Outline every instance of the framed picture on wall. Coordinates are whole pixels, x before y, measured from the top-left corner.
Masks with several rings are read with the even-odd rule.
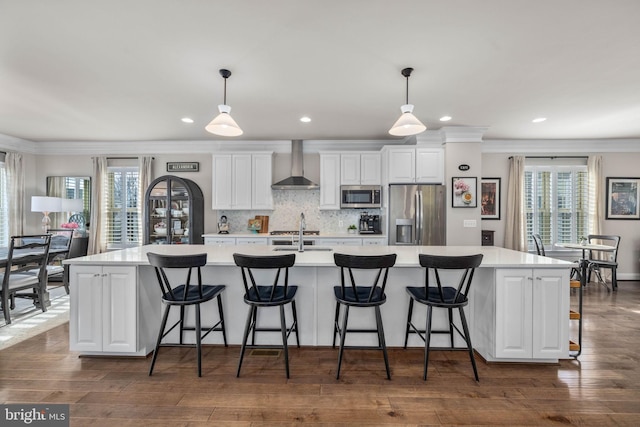
[[[615,219],[636,220],[640,219],[640,214],[638,206],[638,200],[640,197],[640,178],[629,178],[607,177],[606,215],[606,219]]]
[[[452,207],[469,208],[473,208],[477,207],[477,177],[452,177]]]
[[[481,178],[480,192],[481,194],[480,198],[481,200],[480,204],[481,208],[481,219],[492,220],[500,220],[501,204],[501,178]]]

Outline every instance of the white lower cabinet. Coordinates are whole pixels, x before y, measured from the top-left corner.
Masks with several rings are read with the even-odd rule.
[[[70,300],[71,304],[70,331],[70,347],[71,351],[92,352],[135,353],[138,349],[138,324],[136,267],[122,266],[86,266],[72,265],[70,271]]]
[[[568,357],[568,347],[569,341],[567,315],[569,311],[569,270],[555,269],[497,269],[495,280],[495,357],[509,359],[551,359]]]

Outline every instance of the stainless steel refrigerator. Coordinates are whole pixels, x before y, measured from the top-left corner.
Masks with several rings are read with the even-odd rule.
[[[399,185],[391,184],[389,190],[389,245],[425,245],[442,246],[446,245],[446,198],[445,185]]]

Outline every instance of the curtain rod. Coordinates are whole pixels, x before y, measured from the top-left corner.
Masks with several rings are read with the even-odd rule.
[[[129,160],[129,159],[136,160],[140,158],[141,157],[107,157],[108,160],[114,159],[118,159]],[[154,159],[155,161],[155,157],[151,157],[153,161]],[[140,156],[143,157],[145,156]],[[94,158],[96,157],[91,157]]]
[[[532,158],[545,159],[558,159],[562,158],[571,159],[588,159],[588,156],[525,156],[526,159]],[[514,157],[512,156],[511,156],[507,159],[511,159]]]

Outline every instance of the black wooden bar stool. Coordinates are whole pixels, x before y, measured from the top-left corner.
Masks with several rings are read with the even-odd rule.
[[[184,344],[184,331],[195,331],[198,376],[201,377],[201,340],[214,330],[222,332],[225,348],[227,343],[221,295],[226,285],[207,285],[202,283],[201,267],[206,266],[207,254],[183,255],[176,256],[147,253],[149,262],[154,267],[162,294],[162,302],[166,305],[158,335],[157,342],[149,371],[149,377],[153,372],[154,367],[160,346],[186,346],[193,347],[194,344]],[[201,328],[201,312],[200,305],[217,297],[219,321],[210,327]],[[172,286],[166,274],[167,269],[175,270],[180,269],[186,271],[186,280],[176,286]],[[175,324],[165,331],[170,308],[174,306],[180,307],[180,318]],[[180,336],[179,343],[162,343],[163,338],[178,325],[180,326]],[[195,305],[195,326],[185,326],[185,307]],[[197,283],[191,285],[192,269],[197,269]]]
[[[430,337],[432,333],[448,334],[450,338],[451,348],[454,348],[454,329],[465,339],[476,381],[479,381],[471,340],[463,307],[468,304],[468,294],[475,270],[482,262],[483,254],[464,256],[439,256],[419,254],[420,265],[425,268],[425,285],[418,287],[407,287],[406,290],[410,297],[404,347],[406,349],[409,333],[417,333],[425,343],[425,351],[423,380],[426,380],[429,355]],[[432,330],[431,325],[433,308],[445,308],[448,312],[449,330]],[[421,330],[412,323],[413,305],[414,301],[427,305],[426,329]],[[460,277],[457,286],[443,286],[441,275],[456,274]],[[463,330],[462,333],[453,322],[453,308],[458,308]],[[430,270],[433,270],[436,286],[429,286],[430,280]],[[451,273],[443,272],[444,270],[451,271]]]
[[[289,268],[295,264],[295,254],[267,256],[256,256],[237,254],[233,254],[236,265],[241,268],[243,281],[245,289],[244,302],[250,306],[245,327],[237,372],[237,377],[239,377],[246,348],[273,348],[273,346],[255,344],[255,331],[281,332],[282,338],[282,347],[285,361],[286,377],[289,379],[288,338],[291,333],[295,331],[297,346],[300,347],[295,299],[297,286],[290,286],[288,282],[289,276]],[[258,308],[279,307],[280,315],[280,328],[257,327],[257,316]],[[260,285],[256,283],[253,270],[272,270],[274,278],[270,285]],[[291,303],[293,319],[291,326],[287,327],[285,317],[284,306]],[[251,344],[247,345],[248,335],[252,335]],[[284,274],[280,282],[281,272],[284,268]]]
[[[333,347],[335,349],[336,334],[340,335],[339,357],[336,378],[339,378],[346,336],[347,332],[362,333],[378,333],[378,347],[364,346],[350,346],[346,348],[365,349],[375,349],[382,350],[388,379],[391,379],[380,307],[386,300],[385,290],[389,268],[395,264],[397,254],[376,255],[366,256],[350,255],[335,253],[334,258],[335,263],[340,269],[341,285],[333,287],[336,300],[336,306],[334,324]],[[350,307],[374,307],[376,322],[376,329],[348,329],[348,319]],[[355,270],[374,270],[378,271],[372,283],[367,286],[357,285]],[[342,326],[339,325],[340,307],[345,306]],[[345,276],[348,271],[348,280]]]

